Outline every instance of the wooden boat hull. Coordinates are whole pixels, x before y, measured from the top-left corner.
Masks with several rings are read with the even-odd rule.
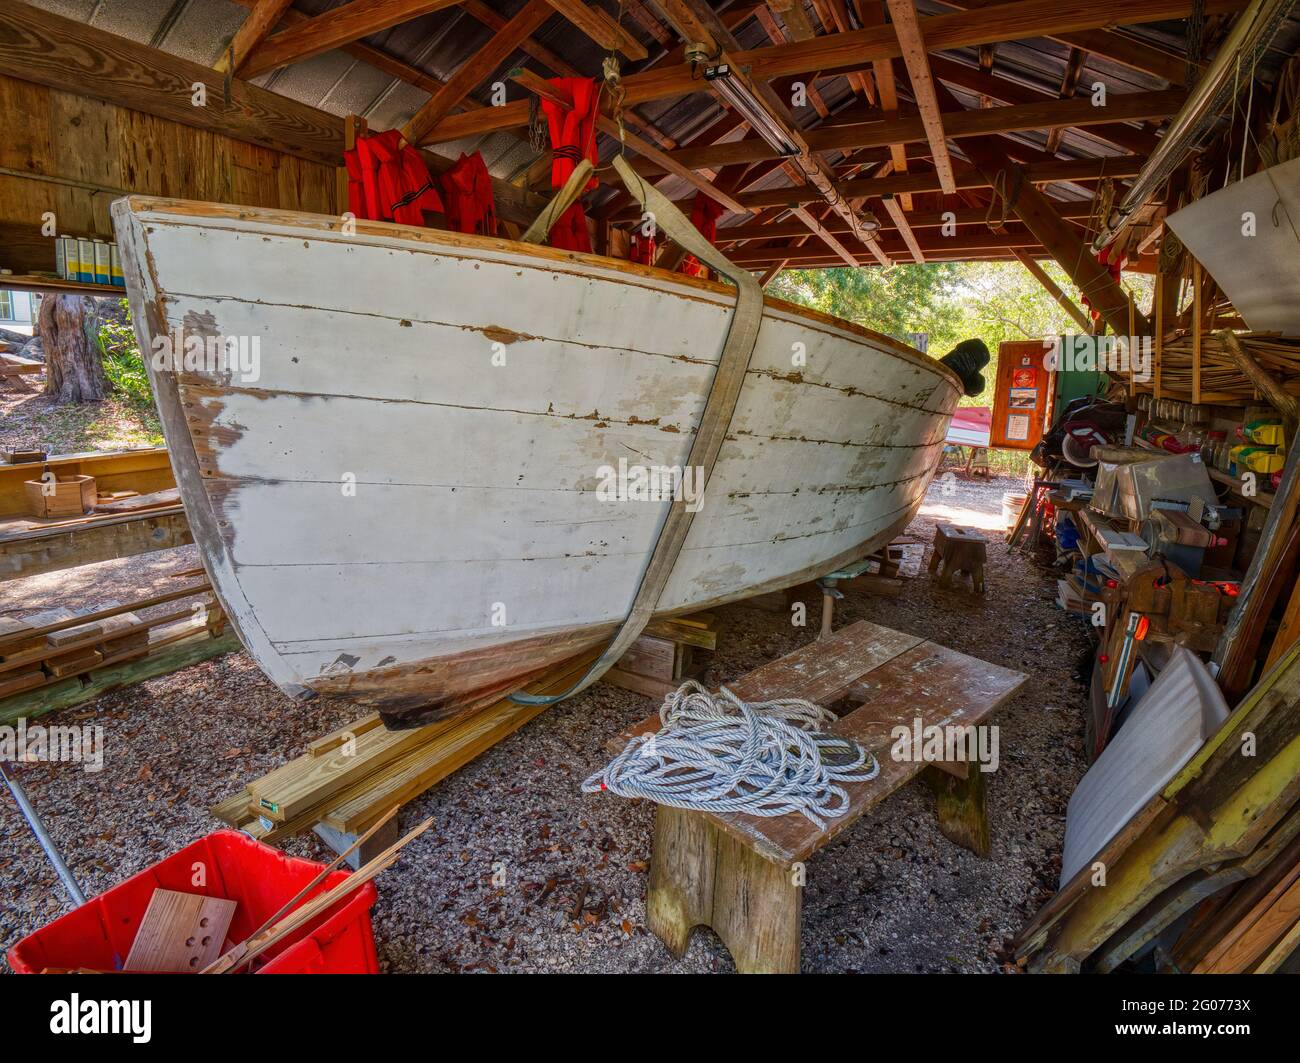
[[[611,468],[670,468],[684,465],[735,301],[731,288],[624,262],[505,241],[376,223],[343,224],[329,217],[133,197],[113,205],[132,307],[185,507],[215,590],[258,665],[287,693],[335,693],[393,714],[453,714],[514,690],[542,669],[607,640],[628,611],[669,501],[602,495]],[[731,428],[658,611],[674,615],[797,584],[869,552],[909,523],[933,474],[962,385],[948,368],[897,342],[814,312],[769,300]],[[256,374],[198,359],[151,364],[194,336],[212,348],[230,340],[260,353]]]

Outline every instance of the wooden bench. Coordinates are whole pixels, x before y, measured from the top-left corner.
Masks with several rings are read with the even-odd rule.
[[[845,699],[862,702],[828,730],[856,740],[876,755],[881,771],[871,782],[846,785],[851,809],[820,829],[799,813],[775,817],[708,813],[658,806],[647,898],[647,923],[676,956],[684,955],[694,926],[710,925],[728,947],[740,972],[798,972],[800,961],[801,902],[805,860],[881,801],[924,771],[935,793],[940,828],[948,838],[987,857],[989,846],[982,770],[966,763],[925,764],[919,758],[893,759],[894,727],[971,726],[981,724],[1027,680],[1023,674],[977,660],[932,642],[863,621],[759,668],[727,687],[743,700],[760,701],[786,697],[804,698],[829,707]],[[631,737],[659,730],[657,713],[610,743],[620,751]]]
[[[928,567],[931,574],[939,571],[939,586],[949,587],[954,573],[964,573],[970,576],[975,593],[982,595],[985,591],[985,579],[984,568],[987,558],[987,541],[978,531],[945,523],[936,524],[933,552]]]

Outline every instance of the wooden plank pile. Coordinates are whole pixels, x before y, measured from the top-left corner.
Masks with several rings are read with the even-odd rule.
[[[0,721],[62,708],[128,681],[138,669],[140,679],[171,669],[156,670],[166,648],[187,640],[218,638],[222,634],[225,618],[205,579],[149,598],[123,604],[113,600],[94,610],[73,610],[59,606],[22,617],[0,616]],[[150,619],[141,619],[141,611],[170,602],[179,602],[176,607]],[[237,642],[222,642],[226,649],[236,648]],[[177,659],[189,664],[187,655]]]
[[[284,764],[210,809],[217,818],[270,844],[321,825],[350,838],[369,829],[390,810],[412,800],[538,715],[546,706],[519,704],[506,698],[480,710],[409,730],[389,731],[383,727],[377,714],[368,715],[312,742],[304,754]],[[561,694],[582,676],[599,651],[591,651],[554,668],[524,688],[527,693],[545,695]]]
[[[652,621],[615,666],[604,674],[602,681],[614,686],[658,699],[677,689],[684,680],[698,674],[703,670],[703,663],[697,655],[700,650],[713,651],[716,647],[717,619],[712,613],[699,613],[691,616]]]
[[[1300,945],[1300,838],[1293,838],[1288,846],[1252,878],[1206,899],[1198,906],[1170,953],[1170,966],[1173,970],[1215,974],[1275,973]]]
[[[1038,972],[1114,971],[1152,948],[1156,969],[1223,973],[1277,970],[1300,962],[1290,958],[1300,943],[1300,819],[1295,782],[1300,776],[1300,738],[1296,738],[1300,703],[1300,646],[1293,645],[1254,687],[1199,752],[1068,881],[1021,932],[1014,947],[1021,963]],[[1250,735],[1254,755],[1242,756],[1243,736]],[[1104,881],[1097,877],[1097,867],[1105,867]]]

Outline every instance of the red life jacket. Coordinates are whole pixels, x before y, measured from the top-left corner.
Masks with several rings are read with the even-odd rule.
[[[388,130],[358,139],[356,147],[344,154],[349,176],[349,207],[358,218],[422,226],[426,224],[425,211],[439,213],[443,212],[443,202],[429,175],[427,167],[419,152],[408,144],[403,145],[398,130]],[[361,188],[353,189],[358,182]]]
[[[480,152],[469,155],[462,154],[456,164],[442,175],[440,182],[446,208],[445,212],[448,228],[453,231],[496,236],[497,228],[491,179]]]
[[[553,152],[552,187],[558,189],[562,187],[583,157],[597,165],[595,122],[599,100],[599,88],[595,79],[577,78],[561,78],[548,81],[556,93],[568,101],[567,105],[542,97],[539,102],[546,118]],[[579,199],[562,215],[551,229],[549,241],[553,247],[590,253],[592,249],[583,208]],[[594,176],[583,191],[594,189],[598,183]]]
[[[724,209],[722,205],[702,192],[697,192],[694,198],[691,216],[691,222],[711,244],[716,243],[717,221]],[[688,275],[707,278],[710,270],[692,255],[686,255],[678,270]]]
[[[646,237],[639,229],[630,234],[629,260],[645,265],[653,265],[656,251],[656,242],[653,236]]]

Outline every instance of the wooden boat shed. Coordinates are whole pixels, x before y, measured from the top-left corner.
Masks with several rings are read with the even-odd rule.
[[[549,151],[529,132],[542,79],[600,75],[607,54],[621,67],[623,150],[670,197],[687,203],[700,191],[722,206],[717,241],[737,261],[769,279],[783,268],[957,260],[1056,260],[1117,324],[1124,301],[1086,246],[1150,161],[1247,0],[966,3],[823,0],[761,4],[671,0],[627,3],[356,0],[341,4],[258,0],[187,0],[139,5],[4,2],[0,8],[0,88],[10,123],[0,178],[1,263],[16,275],[54,269],[53,251],[40,226],[47,210],[69,231],[109,237],[108,203],[126,192],[325,212],[345,209],[340,165],[345,144],[358,128],[399,129],[424,148],[433,169],[446,169],[462,151],[481,151],[492,176],[498,215],[508,233],[531,222],[550,190]],[[607,168],[589,207],[595,250],[621,255],[639,214]],[[1168,181],[1153,188],[1120,236],[1130,270],[1154,271]],[[726,62],[772,124],[766,139],[705,80],[705,65]],[[1263,98],[1294,43],[1297,26],[1284,18],[1252,70]],[[615,105],[607,93],[598,129],[601,160],[619,150]],[[1229,127],[1221,96],[1218,123],[1196,129],[1202,142]],[[673,264],[681,253],[661,243],[659,264]],[[1268,111],[1258,100],[1252,122]]]
[[[0,288],[106,295],[118,288],[57,275],[54,231],[113,240],[109,204],[129,193],[337,215],[349,209],[345,153],[364,135],[398,129],[436,176],[477,151],[485,162],[501,234],[518,239],[552,198],[552,156],[540,107],[556,78],[606,78],[597,119],[600,185],[584,198],[594,251],[629,258],[645,219],[607,164],[618,153],[683,210],[716,204],[716,245],[766,285],[784,269],[963,261],[1019,261],[1086,331],[1155,339],[1155,379],[1112,374],[1130,413],[1157,422],[1172,402],[1206,411],[1205,423],[1240,424],[1242,409],[1271,407],[1294,432],[1300,409],[1300,349],[1274,332],[1246,335],[1242,352],[1218,330],[1246,328],[1224,282],[1186,248],[1165,220],[1229,185],[1298,157],[1300,16],[1276,0],[348,0],[0,0]],[[1166,613],[1174,641],[1211,656],[1232,717],[1105,845],[1112,889],[1095,890],[1086,869],[1064,883],[1016,943],[1022,967],[1114,970],[1176,924],[1184,929],[1164,969],[1275,970],[1296,965],[1300,750],[1299,460],[1293,443],[1280,474],[1258,494],[1222,473],[1214,477],[1244,510],[1233,611],[1191,620],[1196,587],[1152,595],[1147,569],[1125,567],[1111,585],[1062,602],[1080,613],[1103,601],[1111,608],[1096,663],[1103,693],[1128,679],[1107,651],[1133,638],[1122,617]],[[307,752],[212,810],[257,834],[251,807],[275,808],[258,835],[271,842],[313,826],[338,847],[541,711],[530,707],[481,716],[471,729],[384,732],[373,719],[317,739]],[[153,457],[68,457],[68,471],[149,493],[139,514],[125,501],[84,534],[60,526],[57,542],[5,541],[0,580],[190,542],[161,451]],[[0,719],[66,708],[115,685],[184,666],[236,645],[215,608],[200,638],[167,627],[156,659],[121,639],[182,618],[188,607],[141,624],[126,611],[209,591],[202,583],[90,615],[91,620],[132,617],[101,662],[126,669],[76,687],[80,657],[20,705],[0,703]],[[798,898],[775,877],[756,886],[785,950],[773,960],[710,898],[688,898],[654,929],[676,950],[696,923],[711,923],[750,969],[798,969]],[[807,858],[828,836],[809,831],[747,835],[714,826],[719,876],[740,876],[754,852],[777,864]],[[980,774],[935,776],[943,833],[988,852]],[[1060,512],[1083,509],[1047,474],[1031,483],[1017,535],[1041,538],[1040,504],[1050,496]],[[651,632],[672,647],[708,648],[713,635],[684,621],[662,622]],[[1126,270],[1155,276],[1152,305],[1139,308],[1116,278],[1119,259]],[[322,790],[326,759],[354,740],[365,752]],[[1268,756],[1242,769],[1234,734],[1256,732]],[[677,269],[685,252],[663,238],[645,263]],[[886,585],[901,560],[888,552],[867,579]],[[34,635],[63,633],[82,618],[44,618]],[[1124,530],[1087,526],[1105,554]],[[985,712],[1015,686],[1000,668]],[[529,688],[550,694],[572,677],[572,667]],[[904,638],[892,653],[952,652]],[[17,499],[22,476],[0,476],[0,496]],[[667,891],[675,869],[660,865],[649,889]],[[1074,290],[1059,288],[1040,263],[1060,266]],[[5,375],[36,372],[0,351]]]

